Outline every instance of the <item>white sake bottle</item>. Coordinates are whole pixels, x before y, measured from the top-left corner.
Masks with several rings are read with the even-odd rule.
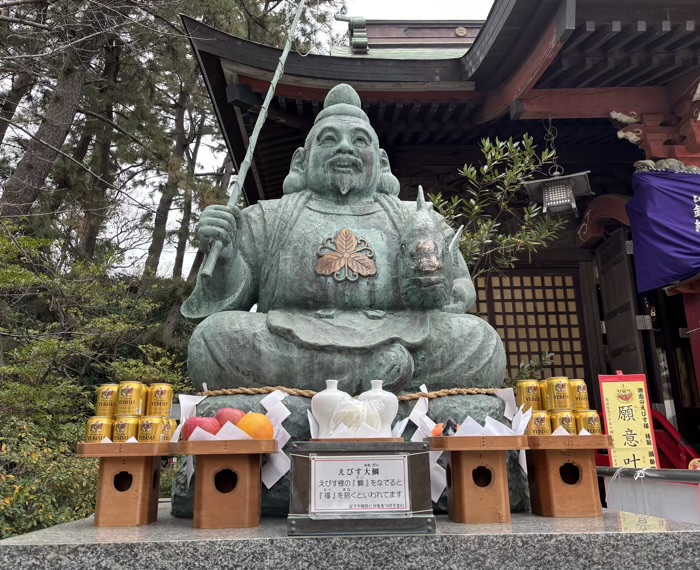
[[[318,424],[319,429],[317,438],[327,438],[329,430],[331,419],[338,404],[344,401],[353,399],[348,393],[338,390],[338,380],[330,379],[326,381],[326,389],[315,394],[311,400],[311,408],[312,414]]]
[[[375,401],[381,404],[379,412],[380,418],[380,431],[382,437],[392,437],[392,424],[398,412],[398,399],[396,395],[382,388],[383,380],[371,380],[371,390],[361,393],[358,399],[362,401]]]

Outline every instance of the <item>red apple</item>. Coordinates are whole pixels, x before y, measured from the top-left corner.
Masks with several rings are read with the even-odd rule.
[[[226,408],[222,408],[216,415],[216,419],[217,419],[221,427],[223,427],[227,421],[233,423],[231,424],[236,425],[241,418],[246,414],[241,409]]]
[[[187,441],[196,427],[198,427],[212,434],[216,435],[220,429],[220,425],[216,418],[200,417],[192,417],[187,419],[182,429],[182,438]]]

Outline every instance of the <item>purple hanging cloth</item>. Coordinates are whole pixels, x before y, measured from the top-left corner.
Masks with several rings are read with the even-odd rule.
[[[633,239],[638,291],[643,292],[672,284],[700,272],[700,174],[644,172],[635,174],[633,178],[634,197],[626,206],[630,220]]]

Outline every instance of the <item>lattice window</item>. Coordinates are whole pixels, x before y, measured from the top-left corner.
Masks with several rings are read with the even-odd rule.
[[[515,375],[520,362],[526,362],[546,352],[555,353],[555,363],[550,369],[543,371],[543,377],[562,375],[572,378],[585,378],[585,348],[583,342],[583,325],[580,321],[580,304],[573,274],[562,270],[561,274],[552,275],[549,269],[547,275],[517,271],[477,279],[477,310],[498,332],[504,342],[507,358],[507,374],[511,377]]]

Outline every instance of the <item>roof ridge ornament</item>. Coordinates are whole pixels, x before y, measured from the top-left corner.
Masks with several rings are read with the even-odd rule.
[[[342,14],[335,14],[335,21],[341,21],[348,22],[348,33],[350,41],[350,46],[353,54],[367,54],[369,50],[368,43],[368,38],[365,17],[349,16]]]

